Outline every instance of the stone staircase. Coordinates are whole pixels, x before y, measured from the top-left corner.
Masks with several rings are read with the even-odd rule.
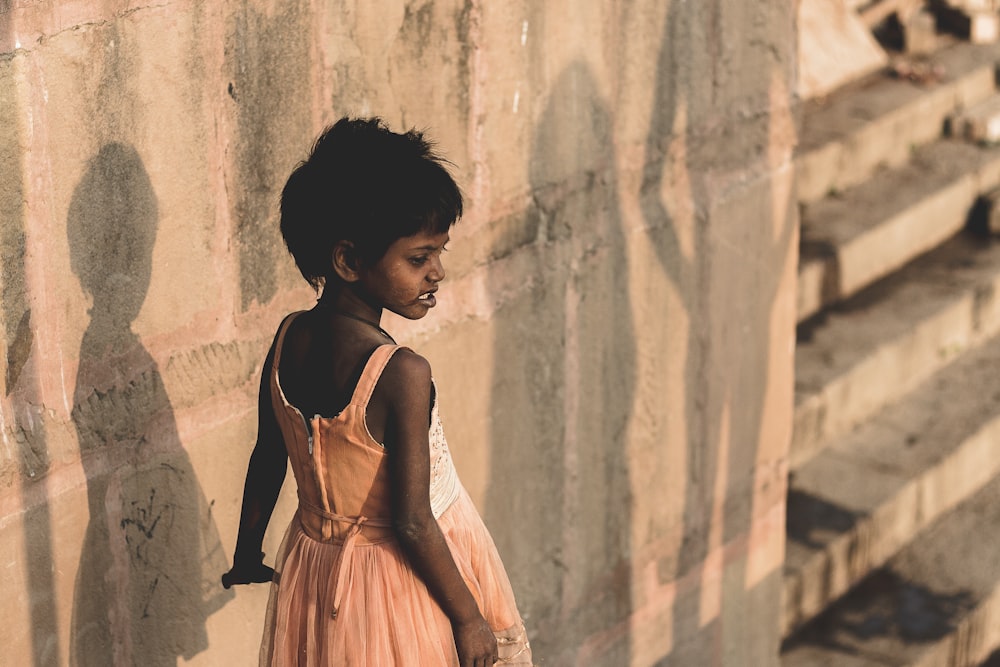
[[[957,43],[946,46],[932,57],[946,72],[941,80],[921,85],[880,75],[854,83],[805,109],[797,164],[802,218],[795,412],[789,486],[783,612],[782,667],[897,665],[928,667],[980,665],[1000,646],[1000,245],[966,230],[979,196],[1000,187],[1000,149],[949,138],[946,129],[954,114],[996,96],[1000,47]]]

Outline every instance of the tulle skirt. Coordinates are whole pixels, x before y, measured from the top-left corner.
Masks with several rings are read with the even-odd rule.
[[[334,616],[335,574],[343,543],[317,541],[306,534],[296,514],[289,527],[278,555],[276,583],[272,584],[259,665],[270,667],[459,667],[450,622],[411,567],[395,539],[372,542],[358,541],[345,563],[338,610]],[[437,520],[460,572],[498,639],[501,665],[532,665],[531,653],[506,572],[494,544],[471,500],[463,489],[458,499]]]

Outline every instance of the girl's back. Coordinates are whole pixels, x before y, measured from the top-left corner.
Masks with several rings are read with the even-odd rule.
[[[365,324],[338,316],[333,316],[323,307],[299,314],[289,326],[280,349],[281,366],[280,385],[289,403],[299,409],[306,416],[320,415],[330,417],[337,415],[346,407],[358,383],[366,363],[378,346],[393,342],[388,335]],[[376,386],[368,406],[366,421],[369,431],[378,442],[383,442],[387,415],[384,393]]]
[[[363,516],[371,528],[383,538],[391,518],[391,497],[384,448],[369,431],[366,416],[372,393],[394,349],[391,345],[377,346],[358,360],[360,367],[343,400],[319,401],[304,394],[301,401],[293,401],[286,388],[288,379],[298,380],[301,388],[330,369],[336,373],[335,349],[308,328],[310,324],[325,328],[314,311],[291,315],[277,337],[270,381],[270,403],[294,472],[300,504],[299,520],[306,533],[315,540],[328,541],[333,537],[343,538],[355,523],[353,517]],[[289,368],[289,361],[284,355],[296,341],[291,338],[300,323],[305,324],[298,331],[302,341],[312,337],[312,345],[302,345],[301,362],[314,364]],[[344,377],[350,377],[348,363],[339,363]],[[325,406],[336,406],[327,415],[319,410]],[[349,332],[343,332],[347,340],[357,339]]]

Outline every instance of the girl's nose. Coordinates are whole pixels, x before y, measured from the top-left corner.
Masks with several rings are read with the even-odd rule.
[[[433,258],[433,260],[430,271],[428,275],[428,279],[435,283],[440,282],[445,278],[446,273],[439,254]]]

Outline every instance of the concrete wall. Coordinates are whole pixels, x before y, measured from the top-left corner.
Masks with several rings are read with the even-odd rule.
[[[395,128],[426,127],[456,165],[471,207],[455,231],[439,307],[423,322],[385,324],[432,360],[457,466],[504,555],[541,665],[776,665],[786,460],[790,428],[797,221],[792,199],[794,32],[792,0],[568,2],[238,0],[147,4],[128,0],[0,0],[0,360],[0,562],[3,568],[0,644],[13,665],[251,664],[255,659],[266,595],[264,586],[225,592],[216,585],[233,546],[245,465],[255,434],[254,398],[262,356],[283,313],[312,303],[276,233],[276,197],[284,178],[322,126],[345,113],[383,115]],[[265,546],[273,554],[295,498],[288,483]]]

